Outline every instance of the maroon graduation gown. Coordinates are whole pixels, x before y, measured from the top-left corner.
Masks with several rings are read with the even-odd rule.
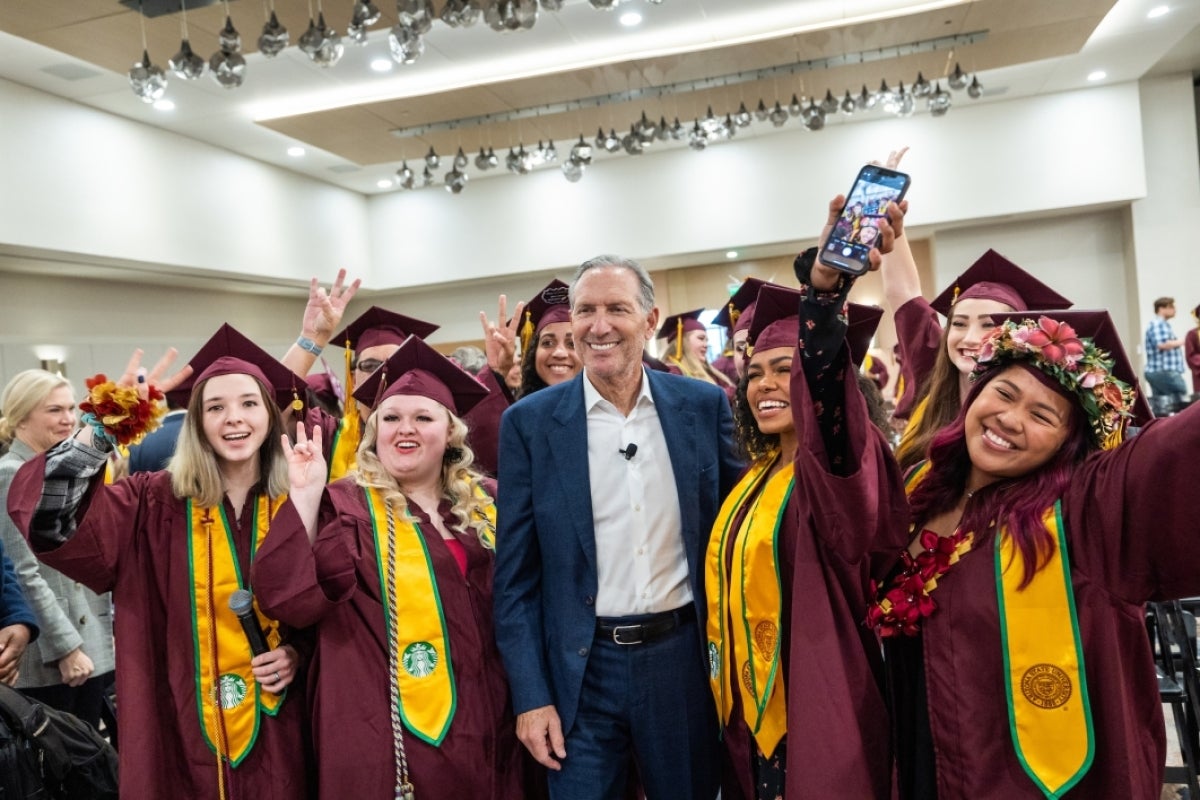
[[[389,713],[386,629],[372,528],[363,489],[347,478],[330,485],[321,504],[318,539],[311,545],[291,502],[280,510],[254,566],[255,593],[265,612],[296,626],[315,625],[316,639],[310,683],[313,738],[316,751],[319,797],[361,800],[392,800],[395,774]],[[494,640],[492,616],[492,553],[481,546],[473,531],[455,534],[468,553],[468,572],[465,579],[449,550],[422,510],[410,506],[418,518],[432,561],[447,627],[457,691],[457,706],[449,731],[439,747],[430,746],[409,733],[404,738],[410,774],[418,798],[471,798],[475,800],[523,800],[523,749],[517,739],[507,683]],[[440,511],[452,531],[458,525],[444,503]]]
[[[1192,379],[1193,393],[1200,394],[1200,329],[1193,328],[1185,334],[1185,358],[1190,371]]]
[[[503,413],[513,401],[511,393],[496,376],[490,368],[484,367],[476,378],[489,389],[489,394],[466,414],[463,419],[468,428],[468,444],[474,455],[474,470],[495,477],[498,467],[498,454],[500,421]]]
[[[1200,449],[1200,405],[1169,418],[1155,421],[1115,451],[1094,454],[1078,469],[1062,504],[1095,735],[1095,761],[1080,783],[1063,797],[1068,800],[1158,800],[1166,752],[1162,711],[1144,619],[1144,602],[1200,595],[1200,524],[1194,511],[1195,458]],[[921,626],[930,725],[936,759],[938,800],[1035,800],[1043,797],[1019,765],[1011,742],[1004,687],[993,551],[990,543],[978,544],[940,579],[933,596],[939,607]]]
[[[934,366],[941,343],[942,329],[938,314],[923,297],[916,297],[903,304],[893,315],[901,356],[900,370],[904,383],[904,392],[897,401],[894,416],[903,419],[909,418],[918,402],[918,393]]]
[[[37,457],[21,468],[10,490],[10,510],[41,560],[99,593],[112,591],[115,610],[116,685],[119,704],[120,794],[129,798],[218,798],[217,758],[203,739],[197,704],[186,503],[172,495],[169,472],[139,473],[107,487],[101,484],[99,475],[80,508],[78,530],[69,542],[47,552],[29,532],[28,521],[41,496],[45,457]],[[230,772],[227,796],[232,800],[291,800],[308,797],[302,728],[304,716],[303,680],[298,677],[276,717],[262,716],[256,744],[241,764]],[[242,531],[226,501],[243,575],[248,575],[250,527]],[[246,510],[243,522],[249,523],[252,515]]]
[[[872,556],[890,555],[907,543],[907,527],[894,524],[908,518],[902,478],[882,436],[870,422],[852,365],[845,368],[842,377],[851,434],[849,456],[858,466],[842,477],[831,474],[812,402],[797,402],[810,394],[797,354],[791,378],[792,410],[799,442],[795,459],[795,486],[784,514],[778,538],[783,617],[780,624],[788,717],[786,795],[790,800],[842,797],[870,800],[888,800],[891,795],[891,756],[888,717],[883,693],[881,648],[873,632],[865,626]],[[732,722],[723,735],[733,775],[725,771],[724,800],[754,799],[753,775],[754,743],[736,691]],[[754,499],[749,497],[736,516],[738,525]],[[726,557],[731,558],[735,545],[731,540]]]

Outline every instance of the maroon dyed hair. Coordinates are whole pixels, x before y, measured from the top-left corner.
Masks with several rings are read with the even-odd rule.
[[[1079,402],[1064,393],[1072,402],[1068,436],[1057,452],[1041,467],[1021,477],[995,482],[977,491],[967,503],[960,524],[961,529],[976,532],[976,547],[991,541],[996,532],[995,519],[1003,522],[1021,554],[1024,573],[1022,587],[1026,585],[1054,552],[1055,540],[1043,523],[1043,515],[1063,494],[1076,468],[1094,449]],[[965,415],[985,386],[1008,369],[995,369],[981,376],[973,386],[953,422],[933,436],[929,449],[930,470],[909,498],[914,524],[920,526],[930,519],[955,507],[964,492],[971,466],[965,435]],[[1019,363],[1008,368],[1026,368]]]

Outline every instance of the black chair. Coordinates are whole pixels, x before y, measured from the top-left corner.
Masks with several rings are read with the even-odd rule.
[[[1184,762],[1183,766],[1167,766],[1163,781],[1174,784],[1182,783],[1187,786],[1190,800],[1200,800],[1197,754],[1200,750],[1197,734],[1197,723],[1200,718],[1200,678],[1196,670],[1196,642],[1194,617],[1183,609],[1178,600],[1167,603],[1150,603],[1148,619],[1156,661],[1156,671],[1161,701],[1171,707],[1177,737]],[[1192,634],[1188,634],[1186,617],[1192,617]]]

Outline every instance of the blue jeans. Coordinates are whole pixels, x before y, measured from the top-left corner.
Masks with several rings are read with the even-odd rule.
[[[633,757],[647,800],[711,800],[717,795],[720,757],[717,721],[696,620],[691,620],[659,639],[645,644],[621,645],[599,636],[594,640],[586,668],[577,715],[565,741],[566,754],[561,771],[548,771],[551,800],[620,800],[626,796],[629,760]]]
[[[1146,372],[1145,376],[1153,394],[1157,396],[1178,395],[1187,395],[1188,391],[1181,373],[1169,371]]]

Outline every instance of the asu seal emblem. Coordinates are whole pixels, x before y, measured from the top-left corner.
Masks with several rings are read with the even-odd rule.
[[[772,659],[775,655],[778,638],[778,628],[772,621],[764,620],[757,624],[754,631],[754,641],[756,648],[764,659]]]
[[[709,641],[708,646],[708,653],[710,673],[710,679],[715,680],[720,676],[720,662],[719,651],[717,645],[714,641]]]
[[[1020,684],[1022,693],[1029,702],[1039,708],[1048,710],[1060,707],[1069,700],[1073,692],[1072,682],[1066,672],[1054,665],[1046,663],[1039,663],[1029,668],[1022,677]]]
[[[434,672],[438,663],[438,652],[429,642],[413,642],[407,646],[402,655],[402,665],[406,672],[413,677],[418,678],[426,677]]]
[[[231,673],[227,673],[220,676],[218,683],[219,702],[222,709],[227,710],[237,707],[247,696],[247,686],[242,677]]]

